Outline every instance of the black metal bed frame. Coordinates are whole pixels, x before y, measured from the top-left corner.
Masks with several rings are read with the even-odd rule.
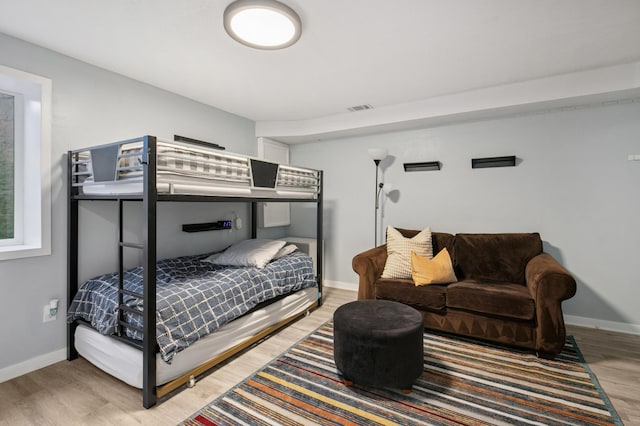
[[[118,202],[118,270],[119,274],[118,317],[117,333],[113,337],[143,351],[143,407],[149,408],[165,397],[171,396],[172,390],[159,397],[156,379],[156,356],[155,309],[144,309],[142,313],[127,307],[123,302],[123,294],[143,299],[143,307],[156,306],[156,285],[157,237],[156,230],[158,202],[167,201],[206,202],[251,202],[251,238],[257,238],[257,207],[259,202],[286,202],[297,203],[304,202],[317,204],[317,255],[316,278],[318,289],[318,308],[322,303],[323,257],[323,195],[322,191],[323,173],[319,170],[318,195],[317,199],[244,197],[158,194],[156,187],[156,168],[157,162],[156,137],[147,135],[142,137],[100,146],[91,149],[120,145],[135,142],[143,142],[143,193],[136,195],[80,195],[79,187],[74,185],[75,180],[74,159],[80,152],[86,152],[87,148],[68,151],[68,274],[67,307],[69,307],[73,298],[79,289],[78,272],[79,202],[85,200],[108,200]],[[133,248],[142,250],[144,271],[143,286],[143,294],[134,293],[124,289],[124,248]],[[143,244],[124,242],[123,221],[123,204],[129,201],[142,202],[144,220],[143,225]],[[123,329],[132,326],[123,321],[124,310],[143,317],[143,329],[136,329],[144,334],[142,343],[126,337]],[[74,343],[74,336],[78,323],[74,322],[67,325],[67,360],[73,360],[79,356]]]

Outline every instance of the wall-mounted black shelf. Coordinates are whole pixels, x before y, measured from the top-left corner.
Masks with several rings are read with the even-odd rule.
[[[512,167],[516,165],[516,156],[503,156],[501,157],[493,157],[479,158],[475,158],[471,160],[472,168],[483,168],[506,167]]]
[[[233,224],[231,220],[223,220],[214,222],[193,224],[183,224],[181,229],[185,232],[193,233],[194,232],[200,232],[216,230],[222,230],[231,229]]]
[[[430,161],[428,162],[403,163],[405,173],[406,172],[425,171],[435,171],[441,169],[441,163],[438,161]]]
[[[204,141],[183,136],[174,134],[174,141],[179,142],[186,142],[199,145],[221,150],[225,150],[225,147],[213,142]]]

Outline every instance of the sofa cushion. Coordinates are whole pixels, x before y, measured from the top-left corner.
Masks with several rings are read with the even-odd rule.
[[[453,254],[455,271],[459,280],[470,279],[479,281],[500,282],[507,282],[525,285],[525,268],[529,260],[542,252],[542,243],[538,233],[503,233],[501,234],[456,234],[454,242],[454,249]]]
[[[535,315],[535,303],[527,287],[514,283],[480,283],[474,280],[467,280],[447,285],[446,300],[446,308],[452,308],[501,317],[506,317],[523,320],[532,320]]]
[[[412,277],[415,285],[443,284],[455,282],[457,281],[450,256],[446,248],[444,248],[435,256],[431,259],[423,257],[414,252],[411,253]]]
[[[375,285],[375,295],[377,299],[381,299],[395,301],[411,306],[419,310],[440,311],[445,310],[445,300],[446,286],[442,285],[415,286],[411,279],[379,279]]]
[[[383,278],[400,279],[407,279],[411,278],[411,252],[415,252],[425,257],[429,258],[433,257],[431,230],[427,227],[411,238],[404,237],[400,232],[391,226],[387,226],[386,237],[387,257],[382,276]]]
[[[451,255],[453,252],[453,248],[454,236],[453,234],[438,232],[432,232],[432,253],[439,253],[443,248],[447,248],[447,249]],[[416,230],[411,230],[407,229],[397,228],[397,229],[404,237],[410,238],[416,235],[422,231]]]

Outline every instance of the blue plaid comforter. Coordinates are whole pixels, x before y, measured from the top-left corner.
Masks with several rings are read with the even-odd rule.
[[[310,257],[299,251],[270,262],[265,268],[221,266],[202,261],[209,254],[162,260],[157,263],[156,333],[161,356],[164,361],[170,363],[174,355],[220,327],[247,312],[259,303],[287,293],[316,285]],[[85,282],[74,298],[68,311],[67,321],[82,319],[88,322],[102,334],[115,334],[117,318],[117,295],[118,273],[99,276]],[[125,272],[124,288],[139,293],[143,292],[143,267],[137,267]],[[142,300],[125,295],[123,300],[128,306],[142,311]],[[142,316],[125,313],[125,321],[142,329]],[[127,336],[141,340],[142,334],[127,328]]]

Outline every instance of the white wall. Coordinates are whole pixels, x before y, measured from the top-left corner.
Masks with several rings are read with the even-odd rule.
[[[502,118],[415,130],[291,146],[291,162],[295,164],[323,169],[325,173],[325,278],[331,281],[357,283],[357,275],[350,269],[354,254],[373,246],[375,167],[367,152],[368,147],[387,147],[391,156],[381,163],[382,177],[399,189],[382,205],[383,225],[420,229],[430,225],[434,231],[455,232],[540,232],[545,249],[569,269],[578,282],[577,295],[563,305],[569,321],[640,332],[640,310],[636,307],[640,296],[640,279],[636,268],[640,252],[640,162],[627,161],[628,154],[640,154],[640,102],[617,104]],[[471,157],[517,155],[517,168],[471,169]],[[442,171],[404,173],[403,162],[442,161]],[[301,234],[312,226],[297,215],[293,232]]]
[[[66,349],[66,330],[63,311],[55,322],[42,324],[43,306],[52,298],[59,298],[62,306],[66,306],[66,262],[67,226],[65,153],[69,150],[149,134],[170,139],[176,134],[217,142],[233,152],[256,155],[254,122],[86,64],[36,46],[0,34],[0,64],[53,79],[52,189],[52,255],[0,262],[0,339],[2,346],[0,353],[0,380],[59,359]],[[159,225],[162,229],[161,238],[171,241],[172,245],[161,244],[160,255],[181,251],[193,251],[219,248],[232,238],[227,230],[199,234],[188,244],[179,229],[179,224],[227,218],[232,210],[246,218],[246,206],[215,205],[197,205],[196,209],[184,214],[174,205],[163,206],[159,212]],[[105,239],[114,238],[109,226],[116,218],[113,207],[90,203],[82,208],[84,215],[81,223],[89,224],[90,237],[84,240],[82,248],[85,254],[98,253],[109,262],[89,264],[82,269],[84,275],[90,274],[90,268],[99,269],[114,259],[115,249],[110,241],[102,243]],[[137,219],[134,215],[129,226],[133,230]],[[243,237],[247,234],[244,230],[234,232]]]

